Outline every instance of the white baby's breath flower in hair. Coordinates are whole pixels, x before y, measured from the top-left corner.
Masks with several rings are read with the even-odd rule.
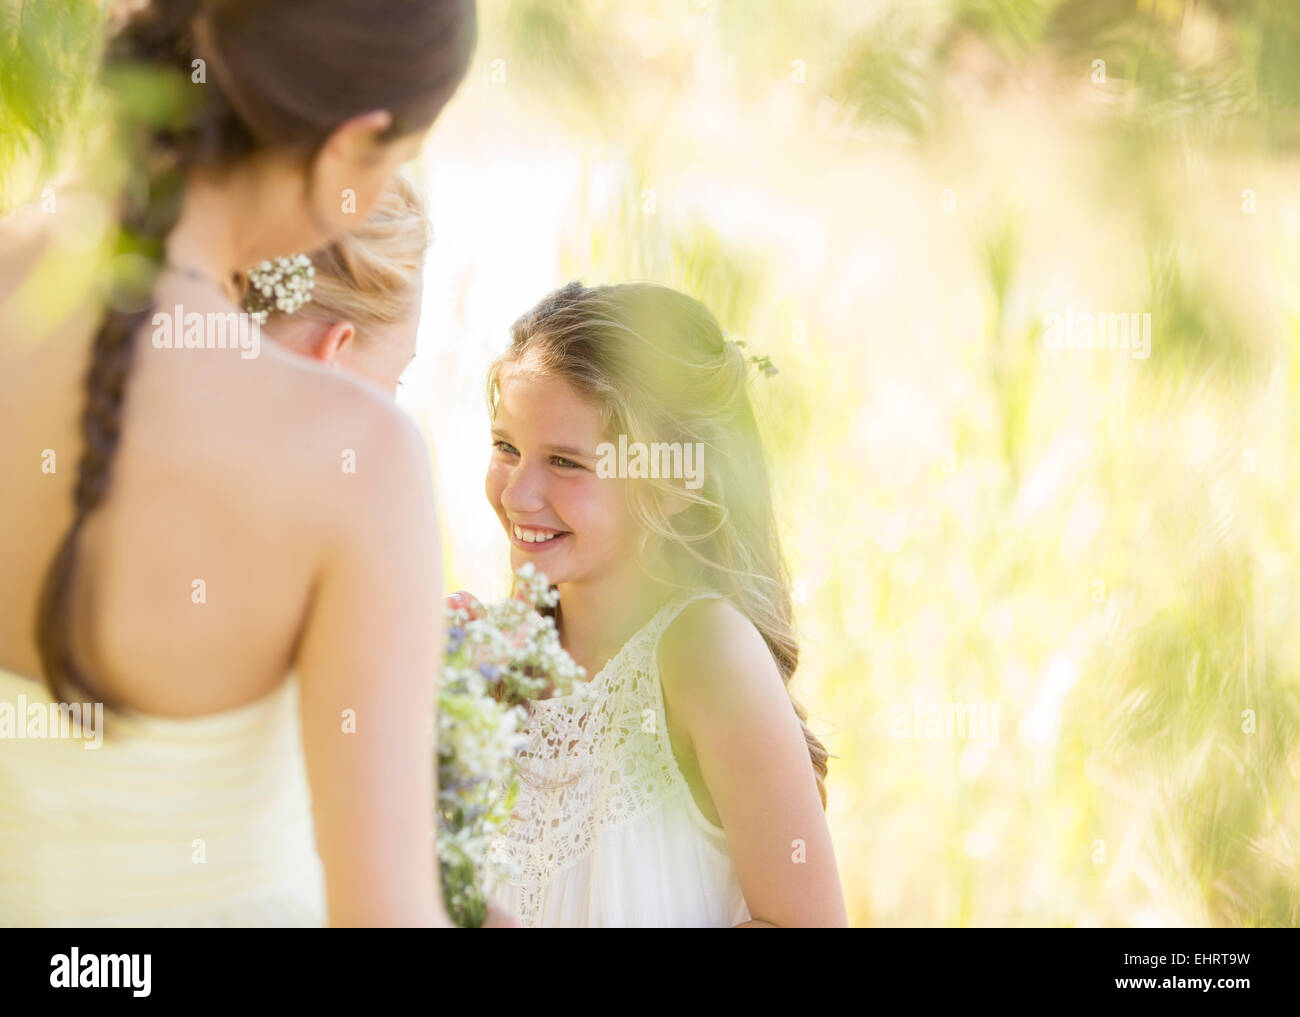
[[[248,271],[248,291],[245,298],[245,307],[252,318],[259,323],[264,323],[271,312],[275,309],[287,314],[294,313],[311,300],[311,291],[314,285],[314,269],[307,254],[299,254],[262,262]]]

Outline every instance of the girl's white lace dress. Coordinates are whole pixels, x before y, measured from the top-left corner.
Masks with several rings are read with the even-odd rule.
[[[724,832],[701,813],[675,760],[668,735],[656,650],[663,633],[689,601],[720,594],[699,594],[670,601],[626,643],[598,674],[569,695],[531,703],[527,745],[518,758],[522,788],[512,819],[490,848],[490,857],[512,864],[519,877],[495,888],[495,899],[527,925],[538,927],[726,927],[750,920]]]

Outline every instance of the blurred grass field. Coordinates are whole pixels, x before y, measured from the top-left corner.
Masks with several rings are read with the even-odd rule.
[[[852,920],[858,925],[1300,925],[1300,482],[1300,298],[1300,12],[1290,0],[953,0],[933,3],[740,0],[483,0],[476,64],[434,134],[422,160],[435,229],[419,355],[401,397],[428,429],[437,456],[450,588],[499,592],[508,552],[481,490],[488,447],[482,380],[512,321],[555,285],[651,279],[703,298],[729,330],[781,371],[753,383],[770,446],[804,646],[794,686],[832,752],[829,813]],[[3,62],[0,205],[30,197],[78,122],[81,86],[57,68],[85,64],[84,20],[71,20],[25,63]],[[1047,348],[1044,321],[1068,310],[1151,315],[1151,351]],[[900,738],[890,719],[916,702],[996,707],[996,738]],[[13,85],[16,66],[63,82],[54,98]],[[0,26],[12,32],[17,2],[0,0]]]

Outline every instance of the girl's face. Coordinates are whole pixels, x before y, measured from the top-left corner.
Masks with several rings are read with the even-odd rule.
[[[637,529],[625,499],[626,480],[596,476],[597,446],[605,440],[599,408],[561,380],[505,366],[499,376],[500,399],[492,429],[493,449],[485,483],[486,493],[510,540],[512,570],[529,561],[553,584],[598,581],[634,564]]]

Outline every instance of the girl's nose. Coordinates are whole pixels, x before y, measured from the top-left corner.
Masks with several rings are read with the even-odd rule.
[[[534,471],[521,465],[513,470],[501,496],[502,505],[507,512],[520,515],[539,512],[546,507],[540,480]]]

